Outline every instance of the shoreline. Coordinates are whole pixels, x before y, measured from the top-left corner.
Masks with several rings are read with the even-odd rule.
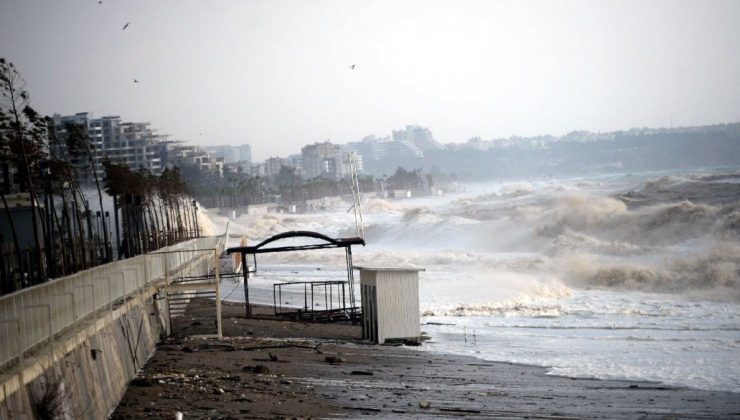
[[[547,374],[545,367],[488,361],[470,356],[452,355],[358,342],[360,327],[347,324],[314,324],[270,319],[264,308],[256,311],[261,319],[244,319],[243,305],[222,304],[224,337],[220,340],[172,337],[162,344],[130,386],[111,418],[174,418],[176,410],[182,412],[185,418],[308,418],[376,416],[385,417],[515,417],[568,418],[700,417],[715,418],[740,417],[740,394],[669,386],[653,382],[572,378]],[[194,301],[189,305],[187,314],[177,320],[172,330],[180,335],[204,334],[213,328],[206,321],[213,310],[213,303]]]

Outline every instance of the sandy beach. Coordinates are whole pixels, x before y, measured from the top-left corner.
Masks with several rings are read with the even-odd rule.
[[[349,418],[373,416],[387,418],[488,418],[740,418],[740,394],[670,387],[655,383],[567,378],[547,375],[545,368],[484,361],[479,359],[426,352],[417,348],[372,345],[360,341],[360,327],[349,324],[314,324],[271,319],[268,309],[257,310],[255,319],[245,319],[243,306],[223,304],[223,339],[187,338],[192,335],[212,332],[214,328],[207,320],[213,312],[213,304],[195,300],[173,327],[174,335],[160,344],[156,353],[132,383],[122,401],[112,415],[112,419],[149,418],[174,418],[179,410],[187,418],[239,419],[244,418]]]

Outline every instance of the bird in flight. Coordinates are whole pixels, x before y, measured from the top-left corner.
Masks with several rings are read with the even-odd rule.
[[[130,22],[127,22],[122,28],[121,30],[125,30],[130,24]]]
[[[102,4],[103,3],[102,0],[97,2],[99,3],[97,4]]]
[[[139,83],[139,81],[138,80],[134,78],[133,81],[135,83]]]
[[[355,64],[352,64],[350,67],[351,70],[354,70],[356,66]]]

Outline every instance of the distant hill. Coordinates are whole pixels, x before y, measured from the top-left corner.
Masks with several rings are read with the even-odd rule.
[[[653,170],[688,169],[706,167],[740,167],[740,123],[698,127],[685,127],[674,129],[635,129],[628,131],[594,134],[579,132],[560,137],[545,137],[545,141],[522,138],[504,147],[490,147],[486,151],[459,145],[448,145],[446,149],[426,152],[423,158],[375,161],[365,161],[365,171],[377,176],[392,174],[399,165],[409,169],[421,168],[426,171],[439,170],[443,172],[457,174],[460,179],[588,174]]]

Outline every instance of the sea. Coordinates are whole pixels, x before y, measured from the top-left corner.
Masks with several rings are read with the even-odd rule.
[[[468,183],[460,193],[401,199],[363,197],[361,209],[366,246],[353,247],[354,265],[414,266],[426,270],[420,273],[420,320],[427,339],[417,350],[474,356],[481,359],[547,367],[548,374],[582,378],[625,379],[701,389],[740,392],[740,170],[710,169],[691,172],[659,172]],[[345,254],[339,249],[259,255],[256,276],[250,283],[250,302],[300,307],[324,305],[317,293],[316,302],[307,303],[302,290],[275,298],[272,285],[279,282],[346,279]],[[205,210],[200,220],[216,233],[228,223],[230,234],[244,234],[251,245],[283,231],[301,230],[316,231],[332,237],[357,237],[357,219],[347,203],[317,213],[244,215],[230,219]],[[243,284],[226,279],[222,288],[225,300],[244,302]]]

